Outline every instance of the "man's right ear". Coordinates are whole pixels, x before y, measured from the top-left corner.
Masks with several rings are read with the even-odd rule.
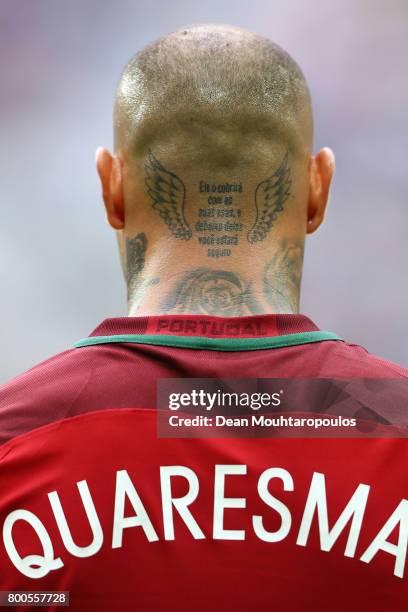
[[[325,212],[329,197],[329,191],[335,168],[335,158],[331,149],[325,147],[310,158],[309,171],[309,192],[307,217],[307,225],[306,229],[307,233],[313,233],[320,225],[324,218]]]
[[[123,229],[125,225],[125,212],[123,192],[122,164],[120,159],[117,155],[112,156],[110,152],[105,148],[99,147],[95,153],[97,171],[101,182],[102,192],[106,213],[108,221],[112,228],[119,230]]]

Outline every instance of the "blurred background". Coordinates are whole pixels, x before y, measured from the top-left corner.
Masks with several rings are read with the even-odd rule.
[[[0,205],[0,383],[86,336],[105,317],[126,315],[126,296],[118,259],[114,234],[106,224],[94,166],[94,151],[98,145],[112,146],[111,116],[114,91],[121,70],[132,54],[151,40],[181,26],[201,22],[220,22],[243,26],[267,36],[288,50],[301,66],[309,82],[314,103],[316,149],[329,144],[337,156],[337,169],[327,220],[319,232],[308,239],[303,284],[302,312],[312,317],[320,327],[331,330],[381,356],[408,366],[408,239],[408,156],[408,0],[253,0],[241,4],[235,0],[109,1],[99,0],[0,0]]]

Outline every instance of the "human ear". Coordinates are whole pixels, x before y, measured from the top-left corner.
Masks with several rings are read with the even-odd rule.
[[[119,230],[123,229],[125,224],[125,216],[123,192],[123,180],[121,159],[117,156],[112,156],[110,152],[105,148],[99,147],[96,152],[96,165],[102,188],[102,195],[105,207],[107,219],[112,228]]]
[[[307,233],[313,233],[320,225],[323,221],[328,201],[331,182],[334,174],[335,164],[335,158],[331,149],[325,147],[316,154],[311,156],[309,166],[309,192],[307,214]]]

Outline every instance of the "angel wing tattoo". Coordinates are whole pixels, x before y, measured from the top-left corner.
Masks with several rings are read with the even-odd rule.
[[[184,216],[185,194],[185,187],[183,181],[175,174],[166,170],[149,149],[148,157],[148,161],[145,165],[146,176],[145,181],[147,192],[153,202],[153,209],[157,211],[176,238],[184,240],[188,240],[192,237],[192,232]]]
[[[282,211],[284,203],[290,194],[292,182],[288,162],[288,153],[286,152],[280,166],[272,176],[258,184],[255,192],[256,218],[254,225],[248,233],[247,238],[250,243],[254,243],[262,241],[271,229],[278,216],[278,213]]]

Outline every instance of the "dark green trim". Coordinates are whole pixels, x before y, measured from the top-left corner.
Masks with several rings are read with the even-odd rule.
[[[339,336],[331,332],[323,331],[310,331],[279,336],[246,338],[213,338],[198,336],[180,336],[151,334],[147,335],[139,334],[130,334],[103,336],[91,336],[76,342],[73,348],[79,348],[99,344],[122,343],[132,343],[165,346],[194,349],[206,349],[220,351],[239,351],[277,348],[319,342],[327,340],[342,340]]]

